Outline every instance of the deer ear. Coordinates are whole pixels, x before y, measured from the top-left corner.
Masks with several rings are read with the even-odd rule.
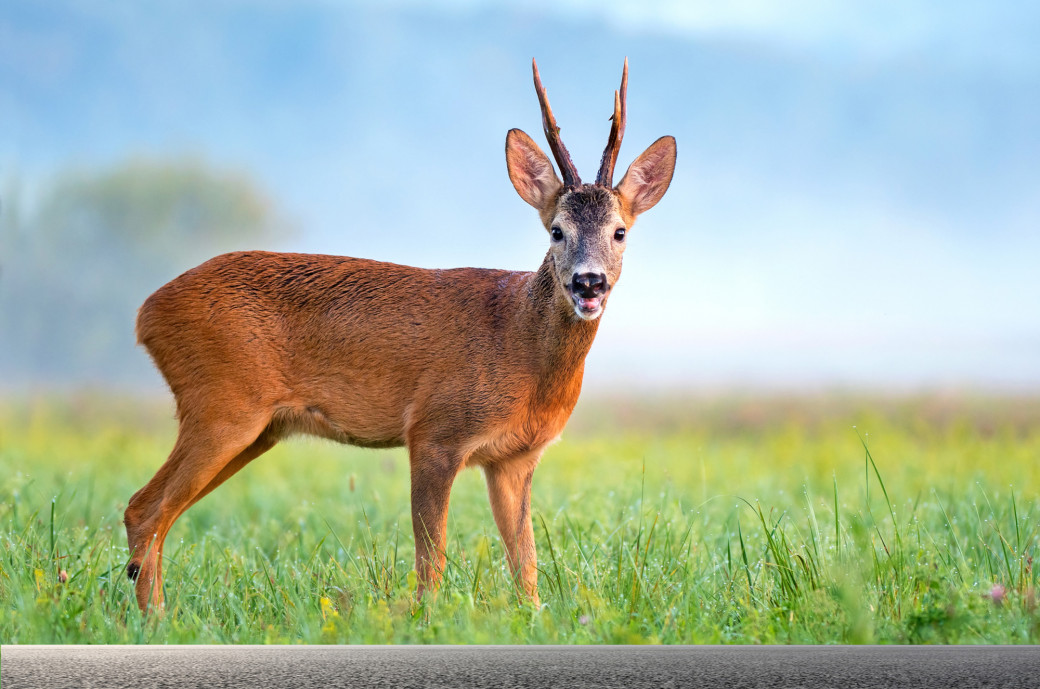
[[[616,188],[620,194],[628,211],[634,216],[639,215],[657,204],[668,188],[673,175],[676,157],[676,144],[673,136],[664,136],[653,143],[632,163]]]
[[[549,159],[526,133],[518,129],[511,129],[507,134],[505,150],[509,177],[515,189],[524,201],[541,211],[562,185]]]

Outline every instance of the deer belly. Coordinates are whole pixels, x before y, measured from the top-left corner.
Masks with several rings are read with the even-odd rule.
[[[290,433],[301,433],[319,436],[343,443],[365,447],[390,447],[403,445],[405,441],[405,411],[407,404],[400,387],[387,380],[368,380],[371,376],[348,371],[346,375],[328,374],[324,379],[309,386],[306,381],[297,381],[290,400],[283,404],[281,414],[285,428]]]

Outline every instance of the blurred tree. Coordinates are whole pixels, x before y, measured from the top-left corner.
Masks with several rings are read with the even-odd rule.
[[[136,384],[148,379],[149,363],[142,351],[133,352],[135,311],[151,292],[179,273],[222,251],[256,247],[285,235],[287,226],[265,193],[244,174],[216,170],[194,160],[137,160],[122,163],[104,171],[64,173],[48,186],[30,213],[26,211],[13,184],[0,211],[0,382],[10,385],[84,383]]]

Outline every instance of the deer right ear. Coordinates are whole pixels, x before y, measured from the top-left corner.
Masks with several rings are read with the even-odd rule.
[[[541,212],[546,205],[551,200],[562,185],[549,159],[526,133],[518,129],[510,129],[506,139],[506,154],[508,173],[514,187],[523,200]]]
[[[633,162],[617,187],[627,209],[634,217],[653,207],[663,197],[672,179],[676,158],[676,144],[673,136],[663,136],[656,141]]]

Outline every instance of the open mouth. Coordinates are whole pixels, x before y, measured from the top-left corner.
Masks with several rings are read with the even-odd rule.
[[[603,304],[603,296],[587,298],[572,294],[575,312],[580,318],[588,320],[596,318],[601,313]]]

